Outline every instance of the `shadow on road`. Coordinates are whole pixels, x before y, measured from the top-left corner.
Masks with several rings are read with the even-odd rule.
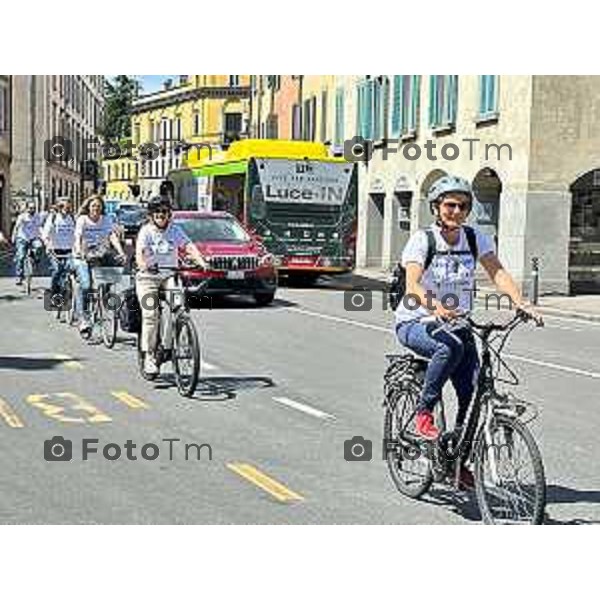
[[[11,356],[0,356],[0,369],[21,370],[29,371],[53,369],[67,361],[73,361],[73,358],[40,358]]]
[[[273,378],[260,376],[217,376],[213,377],[201,377],[195,395],[191,398],[200,401],[213,401],[220,402],[235,399],[239,392],[257,389],[263,389],[277,386],[272,379]],[[154,385],[158,389],[168,389],[176,386],[176,383],[174,374],[166,374]]]
[[[560,485],[552,484],[547,486],[547,505],[558,504],[574,504],[581,503],[596,504],[600,516],[600,490],[581,490],[567,487]],[[600,524],[600,517],[596,520],[591,520],[578,518],[567,520],[559,520],[548,516],[546,520],[546,524],[568,524],[572,525],[589,524]]]
[[[440,487],[432,489],[427,496],[420,501],[422,501],[445,509],[460,516],[466,520],[471,521],[481,522],[481,515],[476,502],[475,493],[464,492],[460,492],[448,487],[445,488]]]

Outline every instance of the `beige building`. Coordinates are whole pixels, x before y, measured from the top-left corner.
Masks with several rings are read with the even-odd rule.
[[[104,104],[103,95],[104,77],[97,75],[29,75],[25,76],[13,76],[13,152],[12,179],[11,183],[13,198],[33,197],[41,210],[45,209],[58,197],[68,196],[77,203],[92,191],[94,183],[82,178],[82,162],[87,158],[98,157],[98,148],[93,141],[101,122]],[[63,152],[64,160],[59,156]]]
[[[359,221],[358,266],[389,269],[397,259],[410,233],[432,221],[425,198],[426,189],[439,177],[448,172],[464,177],[473,183],[479,202],[472,220],[496,238],[500,257],[526,291],[530,285],[531,258],[539,257],[541,292],[600,290],[600,96],[600,77],[588,76],[349,76],[337,78],[336,89],[342,90],[345,140],[359,134],[370,141],[370,160],[359,164]]]
[[[10,187],[10,172],[12,152],[11,147],[11,75],[0,75],[0,232],[2,232],[8,237],[11,224]]]

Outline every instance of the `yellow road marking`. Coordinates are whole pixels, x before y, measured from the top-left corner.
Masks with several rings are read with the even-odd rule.
[[[84,368],[82,364],[77,360],[73,360],[70,356],[62,354],[55,354],[54,357],[65,362],[61,363],[67,368],[76,369],[80,370]]]
[[[130,408],[135,409],[148,409],[149,407],[144,401],[132,395],[125,391],[111,391],[111,395],[113,396],[125,404]]]
[[[0,398],[0,418],[1,416],[9,427],[16,428],[20,428],[25,427],[23,423],[17,415],[12,408],[4,399]]]
[[[25,399],[28,403],[42,411],[45,415],[49,417],[65,423],[100,423],[111,422],[112,419],[78,395],[70,393],[54,393],[50,394],[36,394],[30,395]],[[52,398],[71,400],[71,405],[64,407],[47,401]],[[86,415],[83,417],[71,417],[63,415],[66,408],[74,412],[81,412]]]
[[[241,463],[227,463],[228,468],[273,496],[278,500],[282,502],[296,501],[303,500],[303,497],[265,474],[249,464]]]

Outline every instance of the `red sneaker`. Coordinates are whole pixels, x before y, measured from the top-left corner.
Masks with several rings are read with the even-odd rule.
[[[416,430],[417,434],[424,438],[434,440],[438,438],[439,434],[439,429],[435,426],[432,412],[424,410],[416,414]]]

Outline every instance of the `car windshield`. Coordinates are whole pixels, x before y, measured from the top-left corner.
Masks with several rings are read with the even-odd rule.
[[[234,220],[229,218],[204,218],[197,218],[181,220],[177,221],[187,235],[193,242],[216,241],[245,242],[250,238],[241,225]]]
[[[129,207],[120,207],[117,213],[118,219],[121,221],[137,221],[142,219],[146,214],[146,210],[144,207],[134,206]]]

